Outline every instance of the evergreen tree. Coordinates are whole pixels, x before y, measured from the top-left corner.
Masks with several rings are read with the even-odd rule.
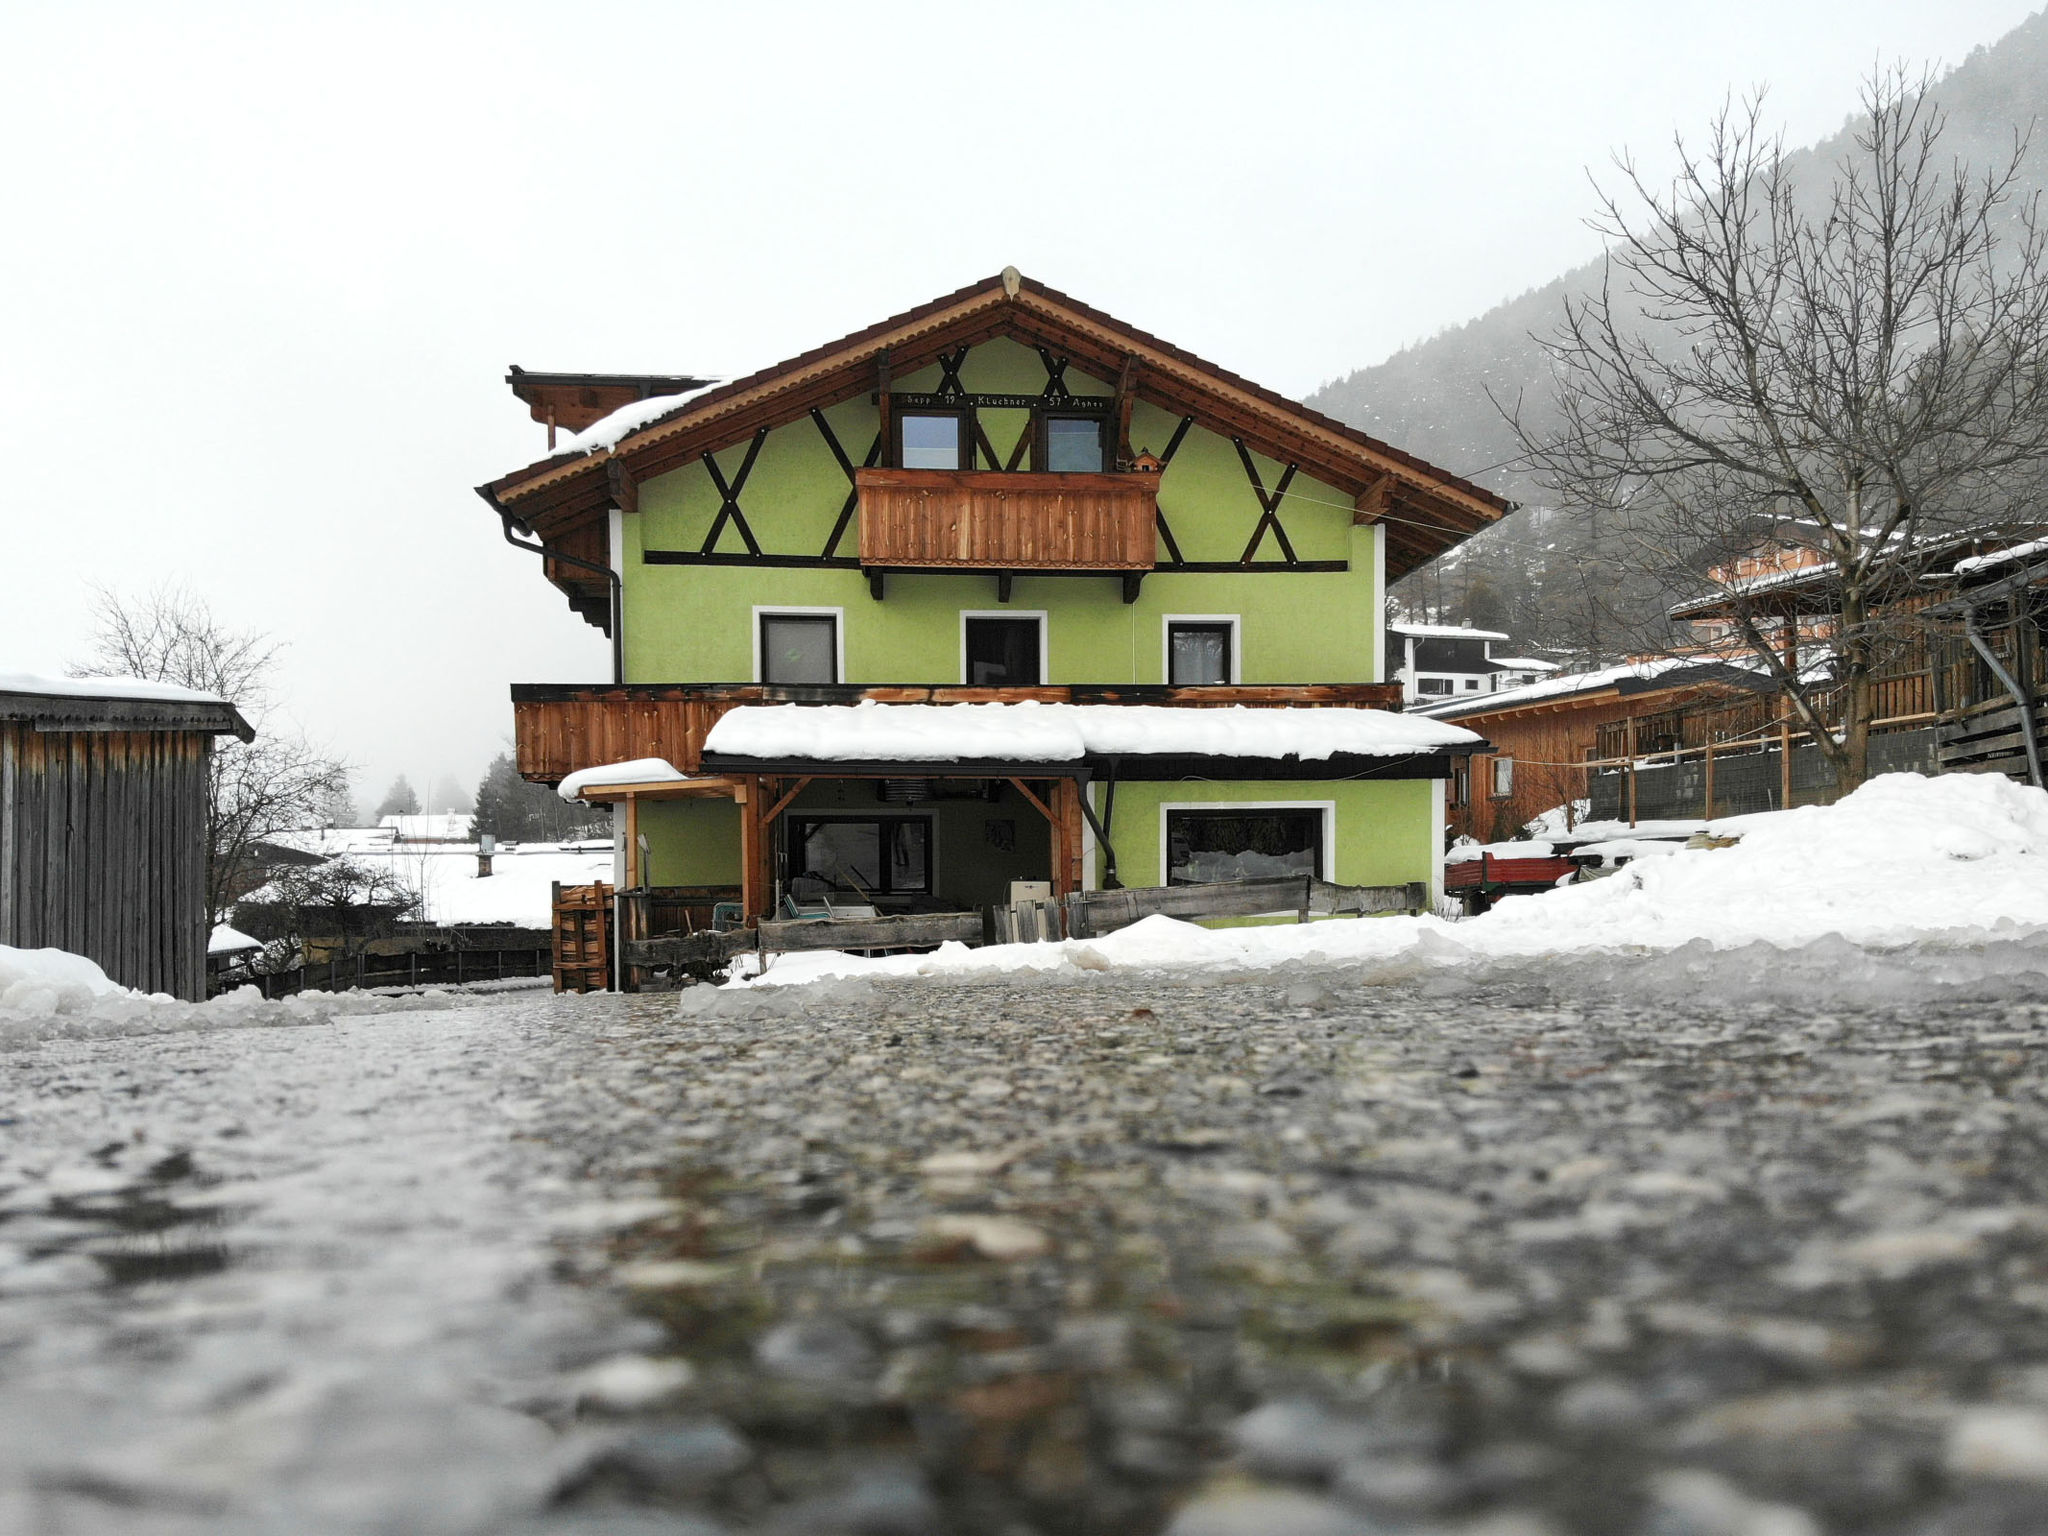
[[[378,805],[375,816],[378,821],[388,815],[417,815],[421,813],[419,798],[402,772],[393,782]]]

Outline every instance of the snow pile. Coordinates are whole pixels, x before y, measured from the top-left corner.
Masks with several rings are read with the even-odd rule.
[[[611,449],[631,433],[676,411],[690,401],[718,386],[718,380],[696,389],[675,394],[651,397],[624,405],[596,422],[582,432],[562,439],[552,455],[580,454],[587,455]]]
[[[588,788],[661,783],[684,779],[685,775],[665,759],[656,757],[592,766],[575,771],[560,781],[556,792],[566,801],[577,800]]]
[[[1836,805],[1730,819],[1714,827],[1744,834],[1732,848],[1675,849],[1600,880],[1503,900],[1482,917],[1453,924],[1428,915],[1214,930],[1157,916],[1100,939],[973,949],[951,944],[934,953],[868,959],[822,952],[775,957],[760,984],[803,982],[825,976],[960,976],[1178,968],[1237,971],[1293,966],[1364,967],[1381,979],[1515,963],[1550,974],[1604,975],[1610,987],[1631,973],[1656,973],[1676,987],[1699,957],[1734,952],[1722,971],[1748,976],[1788,949],[1827,944],[1862,955],[1913,945],[1959,951],[2007,945],[1999,962],[2014,977],[2048,973],[2048,794],[1995,776],[1879,777]],[[1832,959],[1814,974],[1821,979],[1844,969]]]
[[[738,707],[721,716],[706,737],[705,753],[772,761],[931,762],[974,760],[1023,763],[1078,761],[1091,754],[1326,759],[1334,755],[1397,756],[1475,745],[1480,739],[1468,730],[1419,717],[1369,709],[1264,709],[1235,706],[1204,708],[1041,703],[932,705],[865,702],[848,706],[767,705]]]
[[[25,950],[0,945],[0,1050],[30,1046],[47,1039],[74,1039],[321,1024],[339,1017],[440,1009],[453,1005],[452,995],[435,991],[414,995],[385,996],[362,993],[305,993],[267,1002],[255,987],[244,987],[198,1005],[121,987],[90,959],[56,949]]]

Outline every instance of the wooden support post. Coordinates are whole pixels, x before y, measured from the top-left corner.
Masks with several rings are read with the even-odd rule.
[[[1781,720],[1779,733],[1781,758],[1780,771],[1780,785],[1781,791],[1780,810],[1791,808],[1792,784],[1791,761],[1791,732],[1788,720]]]
[[[763,893],[760,877],[760,829],[758,812],[759,780],[751,776],[738,778],[734,786],[734,799],[739,811],[741,839],[741,901],[743,921],[751,923],[764,914]]]
[[[1054,781],[1053,805],[1056,815],[1054,826],[1054,896],[1060,898],[1082,889],[1082,860],[1083,840],[1079,782],[1073,778],[1062,777]]]
[[[1637,742],[1635,717],[1631,715],[1625,720],[1626,736],[1626,787],[1629,827],[1634,828],[1638,821],[1638,804],[1636,762]]]
[[[895,464],[896,456],[893,445],[890,396],[891,384],[890,352],[885,348],[880,352],[877,362],[877,395],[881,465],[890,466]]]
[[[1704,750],[1703,819],[1711,821],[1714,815],[1714,742],[1709,728]]]

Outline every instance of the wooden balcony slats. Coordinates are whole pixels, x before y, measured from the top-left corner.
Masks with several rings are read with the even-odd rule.
[[[843,685],[792,687],[761,684],[670,684],[666,685],[520,685],[513,688],[517,766],[529,780],[552,783],[581,768],[648,757],[662,757],[687,774],[699,771],[705,736],[726,710],[749,704],[848,704],[866,699],[888,703],[959,703],[1026,702],[1170,705],[1180,707],[1323,707],[1400,709],[1399,684],[1226,685],[1179,687],[1155,685],[1054,685],[1020,688],[925,685]]]
[[[1155,564],[1157,475],[862,469],[856,472],[860,517],[860,561],[869,570],[947,568],[1010,571],[1150,571]]]

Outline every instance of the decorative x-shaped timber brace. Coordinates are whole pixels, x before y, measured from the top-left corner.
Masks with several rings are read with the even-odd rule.
[[[1291,463],[1286,465],[1274,490],[1268,494],[1251,454],[1241,438],[1232,439],[1251,486],[1261,505],[1262,513],[1239,563],[1250,566],[1268,528],[1274,533],[1286,564],[1291,566],[1300,563],[1279,518],[1278,510],[1298,467]]]
[[[848,482],[849,491],[819,558],[827,560],[835,558],[839,545],[846,533],[858,507],[859,496],[855,468],[822,411],[814,408],[810,416]],[[880,462],[883,446],[882,432],[878,431],[860,467],[873,468]]]
[[[737,528],[749,554],[757,558],[762,555],[762,550],[743,514],[738,500],[770,430],[764,426],[753,435],[739,468],[729,485],[712,452],[705,452],[700,456],[723,501],[702,543],[700,554],[715,554],[717,543],[728,520]]]
[[[1173,532],[1155,496],[1155,525],[1173,565],[1180,565],[1186,563]],[[1182,416],[1167,445],[1159,456],[1161,464],[1159,473],[1163,483],[1164,474],[1194,423],[1193,416]]]

